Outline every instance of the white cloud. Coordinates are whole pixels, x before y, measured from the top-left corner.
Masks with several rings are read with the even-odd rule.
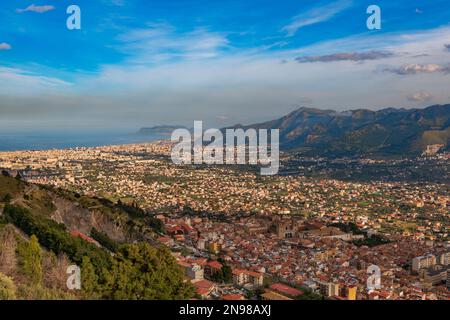
[[[78,117],[93,121],[98,118],[105,123],[115,125],[144,126],[153,124],[174,123],[190,126],[193,119],[211,121],[212,125],[223,126],[237,122],[252,123],[275,118],[289,112],[297,105],[344,110],[361,107],[370,108],[418,106],[427,102],[427,95],[416,95],[423,92],[429,95],[434,103],[448,103],[448,75],[441,72],[421,72],[414,76],[400,77],[390,72],[374,72],[388,67],[398,68],[404,65],[444,65],[449,62],[448,52],[443,51],[443,45],[450,43],[450,27],[421,32],[382,34],[367,34],[329,41],[293,50],[263,51],[257,50],[239,51],[229,46],[226,36],[201,29],[187,33],[178,33],[169,25],[162,24],[130,31],[118,37],[119,49],[128,54],[128,58],[120,64],[104,65],[96,74],[79,74],[74,80],[75,85],[59,84],[58,79],[50,79],[21,71],[12,72],[14,81],[0,77],[0,96],[19,91],[48,92],[49,88],[72,94],[69,104],[67,98],[58,96],[51,100],[52,109],[39,117],[51,119],[56,109],[62,115],[77,113]],[[341,52],[365,52],[372,50],[392,52],[393,56],[380,60],[365,59],[363,63],[351,60],[331,61],[325,66],[320,63],[298,63],[294,60],[299,54],[311,56],[330,55]],[[41,100],[33,104],[27,102],[31,111],[38,105],[44,110],[50,102]],[[11,98],[7,104],[19,105],[21,100]],[[3,117],[8,113],[0,112]],[[47,86],[47,81],[54,85]]]
[[[446,73],[446,74],[450,73],[450,65],[432,64],[406,64],[399,67],[392,68],[392,67],[384,69],[384,71],[386,71],[394,73],[400,75],[411,75],[421,73]]]
[[[22,69],[5,67],[0,66],[0,81],[1,93],[6,94],[19,93],[24,95],[28,95],[40,92],[46,92],[50,90],[56,90],[69,87],[70,83],[57,78],[45,76]]]
[[[217,57],[222,49],[225,49],[229,44],[227,38],[222,34],[210,32],[204,28],[198,28],[192,31],[183,33],[177,33],[174,27],[168,24],[161,23],[157,24],[149,24],[149,28],[131,30],[118,36],[121,45],[117,49],[130,55],[132,61],[136,63],[148,63],[161,62],[173,59],[179,60],[182,59],[200,59]]]
[[[291,23],[283,27],[282,31],[286,32],[287,36],[294,36],[299,29],[304,27],[326,21],[330,19],[342,11],[350,7],[353,1],[347,0],[340,0],[338,1],[321,7],[317,7],[305,12],[298,15],[293,18]]]
[[[430,101],[432,99],[432,95],[426,92],[423,91],[408,95],[407,98],[410,101],[415,102],[419,102],[421,103]]]
[[[18,13],[29,12],[46,13],[44,12],[50,11],[55,9],[55,7],[51,5],[42,5],[42,6],[31,4],[33,5],[31,5],[24,9],[18,9],[16,10]]]
[[[3,50],[10,50],[12,48],[10,44],[3,42],[4,43],[0,43],[0,51]]]
[[[303,56],[296,58],[296,61],[300,63],[326,62],[346,61],[350,61],[359,62],[367,60],[374,60],[388,58],[393,56],[393,54],[389,52],[370,50],[372,51],[360,52],[343,52],[329,55],[309,56]]]
[[[326,42],[294,50],[264,51],[219,51],[216,46],[205,46],[216,50],[216,56],[209,58],[166,60],[157,64],[138,63],[132,55],[128,61],[121,65],[104,65],[96,77],[86,76],[78,80],[84,90],[91,93],[108,89],[117,97],[128,96],[120,102],[122,107],[135,113],[152,114],[157,119],[163,119],[167,113],[174,117],[173,121],[187,125],[186,119],[201,119],[219,122],[236,121],[250,123],[279,116],[291,110],[294,105],[305,105],[315,107],[346,109],[359,107],[376,108],[391,106],[405,106],[405,97],[426,99],[425,95],[411,96],[411,92],[427,92],[435,103],[447,103],[448,82],[444,73],[421,73],[414,77],[402,77],[401,81],[391,73],[374,71],[390,66],[394,68],[404,65],[444,65],[449,55],[442,50],[443,43],[449,43],[450,28],[440,28],[434,30],[422,32],[356,36]],[[178,47],[174,44],[176,38],[181,39],[184,35],[173,35],[174,31],[167,32],[162,27],[155,29],[136,30],[121,36],[121,40],[126,46],[134,44],[146,48],[153,41],[158,44],[155,51],[145,49],[136,51],[140,60],[145,52],[160,53],[170,47],[185,52],[188,46],[184,44]],[[319,55],[347,50],[354,52],[358,50],[378,50],[394,54],[383,56],[383,60],[372,59],[372,54],[355,59],[339,59],[329,62],[326,67],[319,63],[298,63],[294,60],[301,53],[309,55]],[[223,119],[225,109],[230,120]],[[137,111],[139,105],[143,111]]]

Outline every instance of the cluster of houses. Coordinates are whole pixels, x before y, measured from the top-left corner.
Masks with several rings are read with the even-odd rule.
[[[218,292],[218,284],[212,281],[218,273],[222,272],[223,268],[223,264],[214,260],[208,260],[207,258],[187,257],[178,256],[178,264],[184,271],[185,276],[190,280],[192,284],[196,287],[197,293],[202,299],[217,298],[220,296]],[[263,282],[264,278],[262,273],[248,270],[232,269],[232,281],[234,286],[249,289],[255,289],[263,286]]]

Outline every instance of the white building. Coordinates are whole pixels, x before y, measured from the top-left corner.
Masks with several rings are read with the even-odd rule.
[[[436,264],[436,258],[433,254],[428,254],[428,255],[416,257],[412,259],[412,271],[418,274],[421,269],[430,267]]]

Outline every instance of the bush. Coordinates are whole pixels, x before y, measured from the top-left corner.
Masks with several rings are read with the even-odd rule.
[[[7,204],[9,204],[11,202],[12,198],[11,194],[7,193],[8,194],[5,194],[1,201]]]
[[[41,244],[56,254],[65,253],[71,261],[82,267],[82,279],[83,297],[87,299],[179,299],[190,299],[194,293],[192,285],[184,280],[183,273],[166,247],[156,248],[146,243],[128,244],[117,247],[115,243],[104,234],[94,229],[93,233],[104,243],[117,251],[113,258],[108,252],[80,238],[74,238],[69,234],[64,226],[41,216],[34,215],[27,209],[12,205],[5,205],[4,214],[8,222],[15,225],[28,235],[35,235]],[[33,250],[27,248],[24,255],[29,261],[27,268],[29,277],[31,270],[38,270],[36,263],[39,259],[36,248],[37,240],[33,240]],[[3,279],[4,296],[14,297],[15,290],[10,281]],[[38,295],[44,298],[47,296],[39,294],[40,286],[29,287],[29,297]]]
[[[52,251],[57,255],[64,252],[72,261],[80,265],[84,256],[89,256],[97,270],[101,270],[110,266],[111,262],[111,257],[107,252],[84,240],[79,238],[75,238],[68,234],[64,225],[57,223],[53,220],[31,214],[27,209],[21,207],[10,205],[6,205],[4,209],[4,213],[8,221],[16,226],[29,235],[35,235],[43,246]]]
[[[16,287],[13,281],[10,277],[5,276],[4,274],[0,273],[0,300],[15,300],[16,298]]]
[[[113,240],[109,238],[107,234],[99,231],[94,227],[93,227],[90,234],[92,238],[96,240],[98,243],[110,251],[115,253],[118,249],[119,245]]]
[[[155,300],[166,300],[173,299],[177,300],[188,299],[192,297],[194,293],[193,286],[189,283],[184,281],[183,273],[168,249],[163,247],[159,248],[152,247],[147,243],[140,243],[136,244],[126,245],[121,246],[114,260],[113,266],[109,274],[110,281],[107,283],[104,298],[110,299]]]

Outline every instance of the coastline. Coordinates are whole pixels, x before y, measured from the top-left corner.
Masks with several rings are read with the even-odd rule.
[[[0,133],[0,153],[6,152],[35,151],[58,150],[64,150],[80,148],[90,148],[125,145],[154,142],[160,140],[164,140],[164,136],[154,135],[145,136],[127,133],[62,133],[58,132],[56,133],[14,133],[10,134]]]

